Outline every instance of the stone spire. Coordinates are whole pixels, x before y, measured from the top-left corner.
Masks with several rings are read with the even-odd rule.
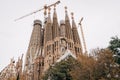
[[[77,28],[74,20],[74,13],[72,11],[71,15],[72,21],[72,28]]]
[[[34,59],[36,52],[38,48],[41,48],[41,34],[42,22],[39,20],[35,20],[33,26],[34,26],[33,29],[31,36],[30,41],[26,55],[25,68],[26,71],[30,70],[29,68],[29,64],[30,66],[33,62],[32,58],[33,59]]]
[[[76,24],[74,20],[74,15],[75,14],[71,13],[72,19],[72,26],[73,38],[74,42],[75,50],[76,55],[80,53],[82,53],[82,47],[81,43],[77,29]]]
[[[22,77],[22,70],[23,58],[23,53],[21,57],[22,58],[18,57],[18,62],[17,60],[16,65],[17,77],[19,76],[20,80]]]
[[[67,11],[67,7],[65,7],[65,21],[66,33],[66,37],[69,39],[73,39],[73,37],[71,27],[68,15]]]
[[[52,25],[50,12],[50,8],[49,8],[47,21],[45,28],[45,44],[47,41],[51,41],[52,39]]]
[[[56,6],[54,6],[53,21],[53,26],[52,24],[53,32],[53,39],[56,39],[54,38],[59,37],[59,26],[57,16],[56,10]]]
[[[46,17],[47,13],[47,5],[45,5],[44,8],[44,23],[48,22],[47,21],[47,15]]]
[[[13,80],[13,78],[17,79],[16,78],[17,73],[14,59],[13,57],[10,62],[11,63],[7,65],[0,73],[0,80]]]
[[[53,31],[52,30],[53,34],[53,46],[52,44],[53,50],[52,59],[52,63],[54,63],[60,55],[59,48],[60,50],[60,42],[59,44],[60,40],[60,36],[59,38],[60,34],[59,27],[57,15],[56,8],[56,6],[54,6],[53,19],[52,29]]]
[[[65,7],[65,23],[66,35],[68,47],[69,51],[70,49],[72,53],[75,53],[74,44],[72,31],[69,19],[67,11],[67,7]]]
[[[74,16],[73,15],[75,14],[71,13],[72,17],[72,26],[73,38],[74,42],[80,43],[80,41],[77,29],[74,19]]]
[[[43,64],[47,67],[43,69],[45,70],[48,69],[49,65],[53,63],[50,62],[52,61],[51,58],[52,57],[51,54],[53,54],[53,49],[52,51],[53,47],[52,48],[53,43],[52,30],[52,24],[50,12],[50,8],[47,10],[49,10],[48,13],[47,23],[45,25],[44,40],[45,40],[44,43],[44,63],[46,64]]]

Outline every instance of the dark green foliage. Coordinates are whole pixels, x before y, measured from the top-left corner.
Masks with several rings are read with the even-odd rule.
[[[108,48],[114,52],[116,54],[120,52],[119,47],[120,49],[120,39],[116,36],[114,37],[112,37],[109,43],[109,44]]]
[[[78,65],[78,60],[77,62],[74,58],[70,57],[68,58],[67,59],[60,62],[61,63],[56,63],[55,65],[50,67],[50,68],[47,72],[44,78],[44,80],[47,80],[49,78],[51,80],[73,80],[71,75],[70,74],[71,69],[75,68],[73,67],[77,65]]]
[[[114,37],[112,37],[109,43],[109,44],[108,48],[113,51],[115,59],[117,59],[115,61],[120,64],[120,39],[116,36]]]

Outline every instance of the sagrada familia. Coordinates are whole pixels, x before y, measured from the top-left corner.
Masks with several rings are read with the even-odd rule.
[[[18,60],[15,64],[15,62],[12,58],[10,64],[3,69],[0,73],[0,80],[10,80],[9,78],[14,78],[12,80],[42,80],[42,77],[49,68],[51,66],[58,62],[59,62],[63,59],[64,59],[69,55],[73,56],[74,58],[78,59],[81,54],[83,54],[81,42],[76,24],[74,20],[74,16],[72,12],[71,17],[72,15],[71,22],[70,20],[67,9],[67,7],[65,7],[65,19],[60,21],[59,23],[56,10],[56,7],[54,7],[53,13],[53,17],[51,18],[50,8],[49,7],[47,15],[45,10],[45,14],[46,17],[43,24],[41,20],[34,20],[33,26],[33,30],[31,36],[29,44],[24,63],[24,67],[22,66],[23,64],[23,55],[22,57],[18,59]],[[18,78],[20,79],[17,79]]]

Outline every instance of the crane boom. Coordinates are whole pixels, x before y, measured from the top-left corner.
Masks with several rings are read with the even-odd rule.
[[[23,18],[36,13],[44,9],[43,7],[42,9],[40,9],[30,13],[23,16],[17,19],[15,19],[15,21],[19,20]]]
[[[15,19],[15,21],[19,20],[31,15],[36,13],[45,9],[48,9],[50,7],[55,6],[61,2],[59,1],[56,2],[52,4],[47,6],[46,4],[43,8],[42,8],[30,13],[23,16],[19,18]]]
[[[83,42],[84,49],[86,54],[87,54],[87,49],[85,40],[84,35],[84,34],[81,22],[83,21],[83,17],[82,17],[79,23],[81,31]]]

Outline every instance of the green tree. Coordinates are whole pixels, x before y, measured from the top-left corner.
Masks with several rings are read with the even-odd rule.
[[[70,57],[67,58],[67,59],[60,61],[62,62],[57,63],[53,66],[51,66],[49,70],[47,72],[44,77],[44,80],[49,80],[47,79],[54,80],[73,80],[73,79],[70,73],[71,71],[74,67],[74,66],[79,65],[80,65],[77,60],[76,60],[70,56]]]
[[[116,36],[114,37],[112,37],[109,43],[109,44],[108,48],[113,51],[115,59],[117,59],[115,61],[120,64],[120,39]]]

